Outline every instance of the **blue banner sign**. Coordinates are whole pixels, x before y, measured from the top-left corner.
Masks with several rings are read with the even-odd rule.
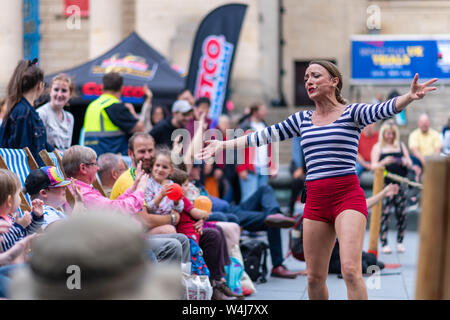
[[[356,36],[352,37],[352,67],[351,80],[352,84],[365,83],[399,83],[410,82],[415,73],[419,73],[420,79],[439,78],[441,82],[450,82],[450,35],[446,36],[431,36],[427,37],[421,36],[389,36],[375,35],[373,36]]]

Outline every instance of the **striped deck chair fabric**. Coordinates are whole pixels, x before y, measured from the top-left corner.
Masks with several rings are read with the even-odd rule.
[[[67,178],[67,177],[63,169],[62,162],[62,157],[63,153],[55,150],[49,153],[48,151],[44,149],[39,152],[39,154],[43,161],[46,166],[54,166],[58,169],[57,170],[61,172],[64,177]]]
[[[59,159],[55,152],[56,152],[58,151],[54,151],[49,153],[49,156],[55,166],[55,167],[60,168],[62,168],[62,164],[60,162],[59,164]],[[62,153],[60,153],[60,157],[62,157]]]
[[[29,157],[32,156],[30,152],[28,155],[25,149],[12,149],[0,148],[0,154],[6,165],[8,169],[16,174],[21,182],[23,187],[26,179],[26,178],[32,169],[36,169],[37,167],[35,160],[34,161],[34,157],[31,162],[35,162],[30,170]],[[31,207],[31,200],[29,194],[24,194],[26,200]],[[22,217],[23,212],[19,207],[19,213]]]
[[[54,151],[49,153],[49,156],[52,161],[54,165],[62,174],[66,179],[67,177],[64,172],[62,164],[62,160],[63,152],[55,150]]]

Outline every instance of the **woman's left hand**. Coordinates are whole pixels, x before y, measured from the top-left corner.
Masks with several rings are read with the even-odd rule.
[[[413,79],[411,86],[409,95],[412,100],[419,100],[423,98],[426,94],[428,92],[433,91],[437,89],[436,87],[428,87],[439,79],[435,78],[434,78],[427,81],[423,83],[418,83],[419,74],[417,73],[416,73]]]

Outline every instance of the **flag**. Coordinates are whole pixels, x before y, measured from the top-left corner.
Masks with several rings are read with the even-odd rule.
[[[232,66],[243,20],[248,5],[240,4],[228,4],[215,9],[206,16],[201,23],[197,31],[194,42],[186,84],[186,88],[190,90],[196,99],[200,97],[208,97],[211,102],[209,116],[212,120],[212,128],[216,124],[225,104]]]

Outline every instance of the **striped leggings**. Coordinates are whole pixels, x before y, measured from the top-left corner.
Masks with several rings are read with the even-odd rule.
[[[386,246],[388,242],[387,239],[387,235],[389,219],[389,214],[393,206],[394,211],[397,222],[397,242],[402,244],[406,227],[406,206],[407,202],[406,193],[406,187],[400,184],[399,192],[391,198],[384,198],[383,202],[383,206],[381,219],[380,240],[382,246]]]

